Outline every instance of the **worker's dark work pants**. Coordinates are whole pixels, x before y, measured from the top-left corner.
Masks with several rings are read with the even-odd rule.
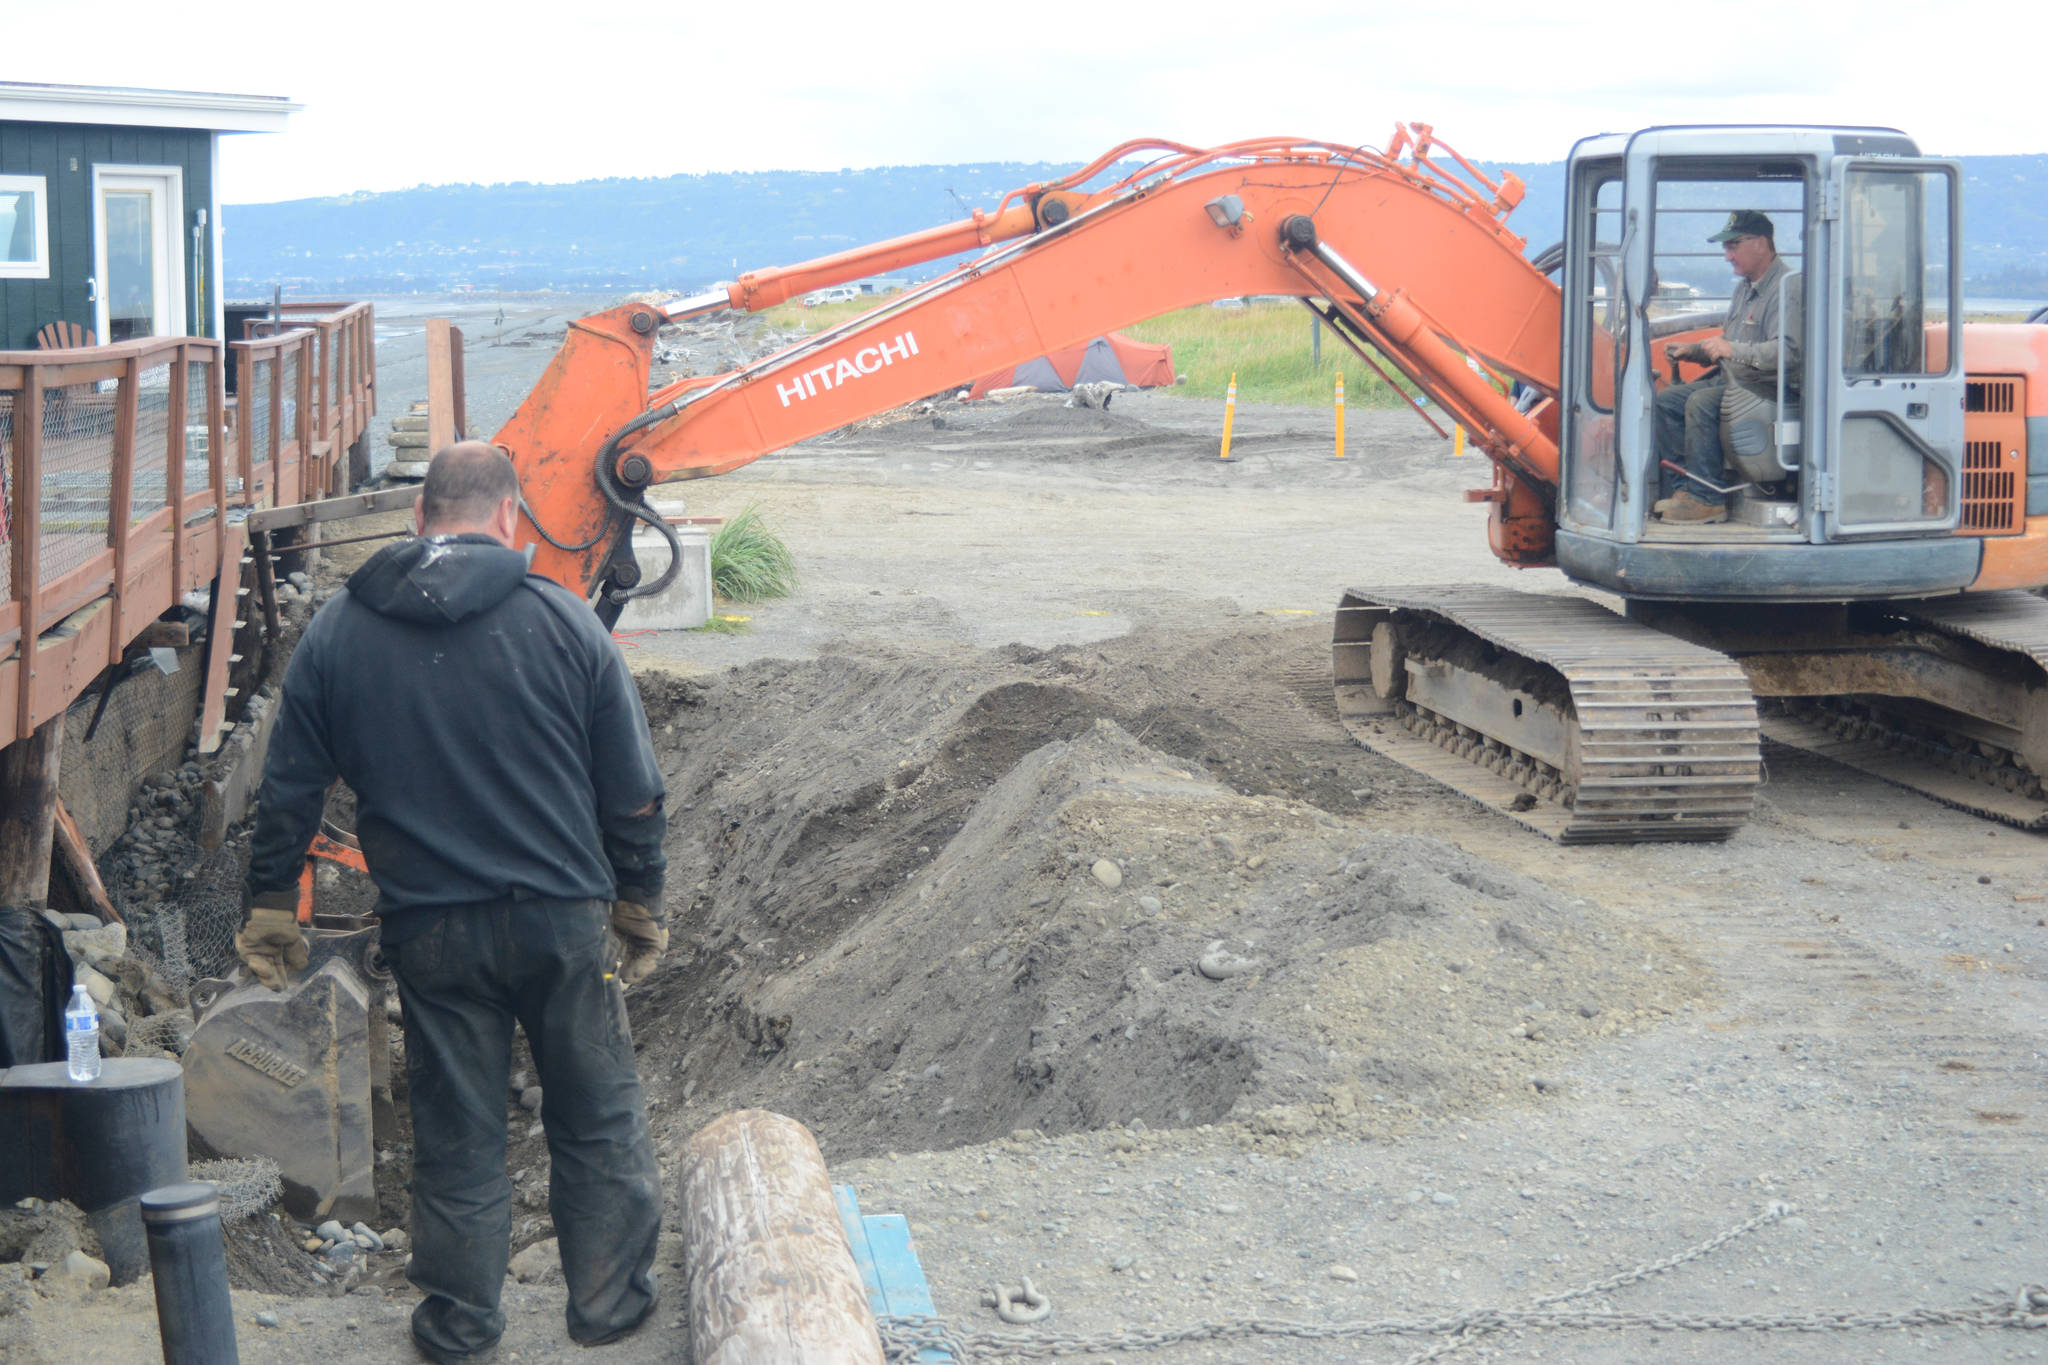
[[[1669,496],[1682,487],[1699,501],[1717,506],[1725,504],[1728,495],[1709,485],[1724,485],[1728,482],[1720,435],[1720,414],[1726,384],[1717,377],[1668,386],[1659,392],[1654,403],[1654,441],[1658,459],[1660,496]],[[1680,463],[1697,478],[1683,479],[1660,464],[1667,459]]]
[[[604,940],[608,903],[524,900],[405,912],[388,923],[386,951],[401,995],[414,1140],[411,1280],[426,1296],[413,1315],[414,1340],[434,1359],[458,1359],[494,1344],[505,1326],[499,1302],[511,1240],[511,1187],[506,1173],[507,1103],[514,1020],[527,1034],[543,1093],[542,1115],[551,1159],[550,1204],[568,1290],[568,1331],[577,1341],[598,1341],[635,1326],[651,1310],[657,1290],[652,1276],[662,1195],[620,987],[605,977]]]

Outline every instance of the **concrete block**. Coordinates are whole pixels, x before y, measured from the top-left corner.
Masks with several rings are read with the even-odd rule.
[[[681,552],[681,569],[675,581],[658,596],[631,601],[620,618],[618,629],[695,629],[710,622],[712,606],[709,530],[703,527],[676,526]],[[634,552],[641,568],[643,582],[652,582],[666,570],[670,556],[665,540],[654,530],[635,530],[633,537]]]
[[[286,1209],[303,1221],[368,1219],[375,1215],[373,1124],[369,1043],[371,991],[347,963],[336,957],[279,993],[253,983],[235,987],[211,1006],[194,1031],[183,1060],[188,1120],[193,1136],[213,1153],[227,1157],[268,1156],[280,1166]]]

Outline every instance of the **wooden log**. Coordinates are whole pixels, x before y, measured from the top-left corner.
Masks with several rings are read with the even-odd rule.
[[[61,711],[26,736],[0,750],[0,905],[20,907],[39,906],[47,903],[65,716]]]
[[[694,1359],[701,1365],[796,1365],[828,1360],[845,1365],[881,1365],[883,1357],[878,1330],[835,1205],[824,1160],[810,1131],[796,1120],[764,1110],[742,1110],[723,1115],[693,1136],[682,1157],[681,1187]]]

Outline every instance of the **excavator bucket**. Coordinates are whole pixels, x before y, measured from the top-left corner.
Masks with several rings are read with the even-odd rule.
[[[245,976],[196,982],[193,994],[199,1017],[183,1060],[188,1121],[193,1136],[215,1156],[268,1156],[280,1166],[286,1208],[300,1220],[368,1220],[375,1215],[374,1140],[392,1121],[388,1032],[383,1016],[385,982],[375,956],[376,929],[372,927],[343,931],[311,930],[308,971],[276,993]]]

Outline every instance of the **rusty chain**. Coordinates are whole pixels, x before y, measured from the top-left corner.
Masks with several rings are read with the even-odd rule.
[[[1062,1357],[1145,1351],[1186,1344],[1255,1338],[1332,1340],[1387,1336],[1437,1339],[1403,1365],[1420,1365],[1502,1330],[1607,1330],[1821,1332],[1939,1327],[2048,1329],[2048,1288],[2031,1284],[2005,1300],[1981,1295],[1969,1307],[1915,1307],[1895,1310],[1768,1314],[1712,1314],[1598,1310],[1557,1306],[1646,1280],[1708,1255],[1793,1211],[1790,1205],[1773,1202],[1755,1216],[1677,1254],[1539,1299],[1522,1308],[1483,1307],[1432,1317],[1397,1317],[1318,1324],[1251,1318],[1210,1321],[1154,1330],[1123,1328],[1095,1333],[1036,1331],[1011,1333],[955,1329],[938,1318],[885,1316],[878,1319],[887,1360],[913,1363],[925,1347],[948,1351],[960,1365],[983,1359]]]

